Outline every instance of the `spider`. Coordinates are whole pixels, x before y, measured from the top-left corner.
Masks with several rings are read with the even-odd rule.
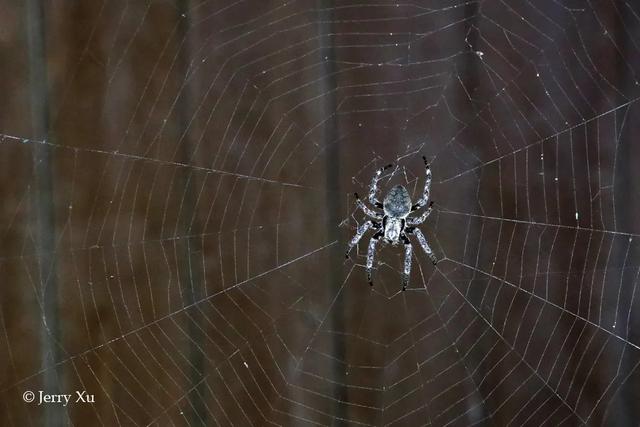
[[[393,166],[390,164],[378,169],[372,179],[369,191],[369,202],[384,212],[379,212],[369,207],[355,194],[357,206],[362,209],[365,214],[373,219],[367,221],[358,227],[356,234],[350,241],[345,257],[349,259],[349,253],[368,230],[372,228],[377,231],[372,237],[369,242],[366,262],[367,276],[370,285],[373,286],[372,277],[372,270],[376,247],[380,239],[395,246],[401,242],[405,245],[405,252],[402,291],[406,290],[409,280],[411,268],[412,245],[406,234],[415,234],[422,248],[429,257],[434,265],[438,262],[423,233],[416,226],[424,222],[432,211],[433,201],[430,202],[428,208],[419,217],[409,217],[410,214],[426,206],[429,199],[431,180],[431,173],[429,165],[425,156],[423,156],[426,172],[426,179],[423,193],[416,203],[412,204],[409,194],[405,187],[398,185],[391,188],[381,204],[377,198],[377,184],[383,172]]]

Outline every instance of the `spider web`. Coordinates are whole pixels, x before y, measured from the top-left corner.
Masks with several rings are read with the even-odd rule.
[[[637,136],[640,10],[630,2],[482,1],[411,2],[367,1],[158,1],[69,6],[45,14],[50,95],[44,132],[34,131],[34,105],[18,87],[34,87],[25,72],[35,63],[22,52],[33,43],[10,37],[3,87],[15,105],[2,113],[2,209],[0,260],[3,285],[1,309],[3,425],[33,425],[45,419],[92,425],[629,425],[638,418],[640,345],[637,285],[640,278],[640,203]],[[403,249],[386,246],[377,250],[373,289],[367,285],[364,264],[367,235],[350,262],[343,259],[346,243],[365,216],[356,210],[352,192],[366,193],[375,169],[392,161],[395,165],[380,182],[381,192],[400,182],[419,198],[424,179],[423,154],[432,162],[434,211],[421,227],[440,261],[434,268],[415,242],[411,280],[407,292],[400,292]],[[37,405],[21,401],[24,390],[94,393],[96,404]]]

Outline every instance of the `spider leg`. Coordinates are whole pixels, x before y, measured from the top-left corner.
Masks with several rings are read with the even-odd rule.
[[[418,225],[424,222],[431,213],[433,209],[433,201],[431,201],[426,211],[422,213],[423,214],[418,217],[411,218],[407,218],[407,225],[414,226]]]
[[[419,209],[425,206],[429,199],[430,193],[430,189],[432,178],[430,167],[425,156],[423,156],[423,160],[425,165],[425,174],[426,174],[424,190],[422,195],[418,201],[413,205],[411,210],[414,211]]]
[[[367,276],[370,286],[373,286],[372,277],[372,270],[375,253],[376,246],[379,240],[379,238],[383,236],[383,234],[381,231],[372,236],[369,242],[367,258],[366,262]]]
[[[361,208],[366,215],[374,219],[380,220],[382,219],[382,215],[374,211],[367,206],[359,197],[358,193],[354,193],[356,200],[357,206]]]
[[[405,232],[408,233],[415,234],[421,246],[425,252],[429,257],[434,265],[436,265],[438,261],[428,243],[424,235],[420,229],[413,227],[405,228]]]
[[[379,169],[378,169],[372,179],[369,191],[369,202],[373,205],[381,209],[383,206],[377,198],[376,193],[377,195],[377,185],[380,178],[384,170],[392,167],[392,164],[389,164]]]
[[[408,238],[404,234],[400,236],[405,246],[405,254],[403,276],[403,282],[402,291],[405,291],[409,281],[411,269],[412,255],[412,246]]]
[[[352,249],[359,241],[369,228],[373,227],[378,228],[380,227],[380,224],[369,220],[359,226],[356,233],[349,243],[345,256],[345,258],[349,259],[349,253]]]

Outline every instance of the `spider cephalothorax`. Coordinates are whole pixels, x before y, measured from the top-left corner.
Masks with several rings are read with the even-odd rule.
[[[416,226],[424,222],[432,210],[433,201],[424,213],[418,217],[410,217],[411,213],[425,207],[429,199],[431,180],[431,172],[425,156],[423,156],[426,170],[426,177],[424,191],[417,203],[412,205],[410,196],[406,188],[400,185],[391,188],[381,203],[376,199],[377,185],[383,171],[393,166],[388,165],[378,170],[372,180],[369,192],[369,202],[384,212],[378,212],[366,206],[355,192],[357,205],[373,220],[368,220],[360,226],[349,244],[346,255],[347,259],[351,250],[358,242],[367,230],[371,228],[378,230],[369,241],[366,266],[369,283],[373,285],[371,272],[377,243],[382,238],[384,242],[394,245],[402,242],[405,246],[405,255],[403,277],[403,291],[408,284],[411,268],[412,246],[406,234],[414,234],[425,252],[436,265],[437,260],[423,234]]]

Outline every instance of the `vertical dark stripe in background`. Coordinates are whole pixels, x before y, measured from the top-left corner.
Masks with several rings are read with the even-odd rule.
[[[633,141],[635,129],[632,121],[633,113],[629,111],[638,107],[632,104],[615,112],[616,122],[615,135],[617,139],[614,149],[616,158],[614,176],[615,214],[616,226],[617,230],[633,230],[634,220],[638,213],[640,206],[634,206],[635,197],[625,197],[634,191],[634,177],[633,168],[638,166],[637,150],[633,146],[638,143]],[[633,48],[629,48],[629,40],[640,36],[640,30],[637,25],[628,28],[619,23],[615,28],[614,40],[622,56],[617,56],[618,60],[615,64],[617,77],[617,86],[624,88],[623,93],[628,94],[634,93],[636,82],[638,78],[629,67],[627,61],[631,62],[632,67],[634,59]],[[609,421],[621,426],[638,425],[638,418],[633,418],[639,414],[638,406],[635,400],[638,389],[637,376],[632,376],[620,385],[620,399],[612,399],[606,412],[608,416],[603,419],[605,425]],[[608,297],[610,301],[616,301],[619,290],[618,278],[614,273],[609,280],[611,285],[606,289],[613,294]],[[623,245],[616,244],[610,256],[613,260],[625,260],[627,255]],[[632,372],[636,361],[629,358],[624,358],[619,362],[626,365],[625,369],[617,368],[623,372]],[[609,366],[615,366],[618,361],[609,354],[608,361]],[[634,249],[633,244],[629,242],[630,248],[629,259],[634,259],[633,253]],[[626,320],[619,314],[616,323],[625,324]],[[622,270],[620,274],[624,275],[626,271]]]
[[[323,78],[322,82],[323,86],[324,100],[322,117],[331,117],[326,123],[324,128],[323,143],[326,147],[326,210],[328,218],[327,225],[327,241],[340,240],[339,226],[341,213],[340,166],[340,145],[337,140],[339,136],[336,93],[337,82],[335,77],[336,67],[336,54],[333,44],[331,19],[332,21],[334,0],[317,0],[316,4],[318,11],[318,31],[321,57],[324,61]],[[329,264],[327,268],[327,281],[333,294],[338,292],[344,280],[343,259],[343,245],[339,244],[329,253]],[[347,389],[342,384],[346,384],[346,374],[341,364],[335,360],[333,367],[334,376],[333,395],[337,401],[347,401]],[[339,331],[344,329],[344,293],[336,299],[332,310],[331,329]],[[339,338],[333,341],[332,355],[338,360],[345,360],[345,351],[344,344]],[[333,415],[335,419],[346,419],[345,406],[337,402]]]
[[[467,102],[467,96],[474,97],[475,88],[481,89],[486,83],[479,77],[482,70],[481,62],[475,54],[469,53],[461,57],[460,69],[455,71],[460,73],[465,87],[471,92],[467,95],[463,88],[458,87],[459,91],[456,95],[456,105],[452,108],[457,108],[461,111],[468,107],[467,114],[472,117],[480,113],[479,103]],[[472,375],[473,370],[469,362],[463,357],[459,356],[459,362],[463,368],[465,373],[470,376],[473,387],[472,394],[468,396],[467,403],[469,410],[465,418],[469,424],[475,424],[484,420],[490,425],[494,424],[494,417],[484,401],[487,394],[483,394],[477,382]],[[464,17],[469,19],[465,22],[464,32],[465,36],[462,48],[479,51],[482,43],[479,39],[479,2],[468,2],[464,8]],[[486,153],[477,151],[483,149],[479,143],[478,146],[471,145],[466,147],[472,157],[486,157]],[[467,295],[471,300],[479,297],[484,298],[485,289],[474,287]],[[483,353],[489,354],[493,347],[488,343],[478,339],[477,348],[483,348]],[[470,187],[464,196],[470,205],[475,197],[474,188]],[[468,329],[480,337],[484,326],[476,324]],[[475,233],[480,233],[480,225],[476,223],[471,226],[476,228]],[[494,200],[497,206],[500,202],[496,192]],[[499,188],[500,182],[494,182],[494,188]],[[451,344],[456,345],[455,341]],[[501,375],[506,373],[497,373]]]
[[[203,330],[194,323],[199,317],[193,315],[196,310],[191,309],[186,311],[189,339],[189,361],[191,366],[189,390],[184,406],[188,425],[207,425],[207,412],[204,402],[205,382],[205,359],[202,351],[204,339]],[[201,252],[200,240],[189,238],[175,240],[181,260],[180,265],[180,283],[183,289],[184,305],[189,306],[203,298],[203,273],[199,267],[201,263]],[[181,168],[177,171],[178,177],[178,188],[183,189],[184,198],[179,220],[180,224],[179,236],[187,236],[191,234],[189,229],[192,224],[196,230],[200,229],[196,219],[191,223],[196,207],[195,195],[197,190],[196,181],[197,177],[192,168]],[[189,35],[189,0],[177,0],[177,10],[178,28],[176,40],[179,58],[178,74],[175,81],[181,82],[185,80],[188,72],[191,53]],[[180,144],[178,154],[180,163],[189,164],[192,154],[191,140],[188,133],[190,96],[189,86],[186,86],[179,97],[177,106],[178,120],[175,133],[176,143]]]
[[[40,338],[40,347],[42,375],[42,389],[45,393],[58,394],[64,392],[54,365],[61,359],[58,346],[59,338],[58,293],[56,276],[55,241],[55,227],[51,147],[43,144],[37,144],[34,148],[34,156],[33,160],[35,184],[31,218],[37,244],[40,292],[39,296],[42,306],[42,320]],[[25,27],[27,31],[29,75],[29,90],[31,114],[31,139],[36,140],[50,140],[49,129],[49,101],[45,35],[44,3],[38,0],[27,0],[26,5]],[[39,425],[54,426],[64,425],[66,408],[61,405],[43,405],[43,422]]]

